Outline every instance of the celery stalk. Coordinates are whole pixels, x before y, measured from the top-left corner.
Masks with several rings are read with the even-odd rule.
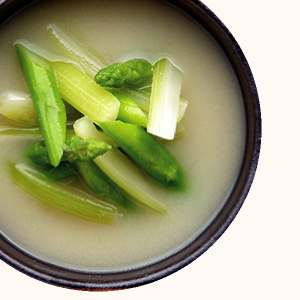
[[[183,76],[182,72],[167,59],[163,58],[154,65],[153,72],[153,77],[152,88],[150,98],[150,103],[148,120],[147,131],[152,134],[165,139],[170,140],[174,139],[175,135],[178,115],[179,108],[182,77]]]
[[[19,127],[3,125],[4,126],[0,126],[0,135],[14,135],[27,136],[25,135],[31,136],[42,137],[42,133],[39,127],[35,127],[29,128],[25,127]]]
[[[109,64],[104,58],[96,57],[91,53],[86,50],[72,39],[64,32],[57,26],[53,24],[49,24],[47,28],[52,37],[69,53],[71,57],[77,61],[85,72],[92,78],[94,78],[95,74],[101,69],[105,67]]]
[[[152,196],[153,186],[145,173],[137,167],[117,148],[114,147],[102,156],[98,156],[94,161],[125,193],[135,202],[152,209],[160,213],[166,213],[166,210],[161,203]],[[99,132],[88,118],[81,118],[74,123],[74,129],[76,134],[82,138],[86,138],[90,137],[97,138],[102,138],[101,133]]]
[[[37,172],[26,165],[22,164],[17,164],[12,167],[11,174],[13,180],[28,192],[42,201],[50,205],[67,212],[92,221],[107,223],[113,222],[117,215],[117,211],[115,207],[102,203],[95,198],[86,194],[76,191],[75,193],[64,187],[50,180],[46,177]]]
[[[88,116],[92,121],[99,120],[108,120],[112,121],[116,119],[119,111],[120,103],[111,93],[107,91],[97,84],[88,76],[76,67],[74,65],[63,62],[50,62],[55,72],[59,88],[62,98],[74,107],[84,115]]]

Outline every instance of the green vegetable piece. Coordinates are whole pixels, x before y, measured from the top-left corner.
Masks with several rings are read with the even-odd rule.
[[[82,218],[97,222],[106,223],[111,223],[117,217],[118,213],[116,208],[110,205],[101,202],[95,198],[71,188],[67,188],[60,184],[52,181],[46,177],[38,173],[33,169],[26,165],[22,164],[17,164],[12,167],[11,172],[12,179],[21,187],[40,200],[59,209],[78,216]]]
[[[22,92],[16,91],[8,90],[0,93],[0,113],[4,115],[11,120],[23,126],[31,127],[34,126],[38,126],[38,121],[37,116],[35,112],[34,105],[32,100],[30,94]]]
[[[66,112],[65,107],[60,95],[53,70],[49,64],[45,59],[19,44],[16,44],[15,46],[28,83],[34,106],[41,130],[48,150],[51,163],[55,168],[58,165],[62,156],[66,137]]]
[[[122,207],[127,206],[126,199],[123,195],[119,189],[107,175],[92,161],[86,161],[82,162],[77,162],[75,163],[77,170],[87,187],[106,201],[111,203],[115,205],[122,206]]]
[[[119,110],[118,119],[122,121],[127,122],[145,127],[147,127],[147,124],[148,120],[145,114],[134,101],[127,96],[121,93],[114,91],[110,92],[119,100],[121,104]]]
[[[148,175],[140,168],[133,163],[122,151],[115,147],[114,147],[109,151],[101,156],[96,157],[94,161],[97,165],[100,168],[118,185],[127,196],[137,204],[153,210],[162,214],[167,212],[165,208],[161,202],[157,200],[157,196],[154,195],[157,190],[157,185],[154,181],[150,180]],[[102,139],[105,134],[97,129],[91,121],[86,116],[74,122],[74,129],[77,135],[83,138],[92,137],[98,139]]]
[[[175,136],[179,110],[181,86],[183,74],[176,66],[174,66],[170,60],[165,58],[160,60],[154,65],[153,76],[153,80],[150,101],[147,130],[151,134],[171,141]]]
[[[71,162],[92,160],[96,157],[103,154],[108,150],[111,149],[111,146],[103,141],[90,138],[84,140],[77,136],[70,136],[66,141],[61,161],[67,161]],[[41,165],[49,165],[50,161],[48,149],[45,144],[44,140],[37,140],[29,147],[26,153],[29,159],[36,164]]]
[[[152,77],[152,66],[147,60],[141,59],[134,59],[121,63],[122,62],[115,63],[105,68],[99,70],[99,71],[95,76],[95,81],[99,84],[104,87],[115,88],[119,88],[125,85],[129,87],[136,88],[142,87],[151,83]]]
[[[148,114],[149,112],[150,105],[151,87],[148,87],[140,89],[130,89],[125,87],[118,90],[123,94],[126,95],[136,103],[141,109],[144,113]],[[186,110],[188,106],[188,102],[185,98],[181,97],[180,98],[179,108],[178,110],[177,123],[179,123],[183,118],[185,114]]]
[[[92,160],[96,157],[103,154],[112,147],[104,141],[98,140],[92,138],[88,138],[84,140],[77,136],[72,136],[66,140],[66,144],[64,150],[63,156],[63,160],[72,162],[81,161],[88,161]]]
[[[54,24],[49,24],[47,27],[48,32],[54,39],[57,43],[57,46],[61,46],[61,48],[65,50],[65,53],[69,55],[71,59],[76,61],[88,76],[89,76],[93,79],[96,73],[102,68],[103,68],[110,64],[103,57],[99,56],[99,52],[96,50],[97,56],[90,52],[90,46],[88,51],[83,45],[84,43],[81,38],[80,43],[76,41],[63,31],[59,27]]]
[[[63,162],[62,162],[56,167],[49,166],[45,167],[40,167],[38,170],[40,173],[44,175],[50,179],[54,181],[59,181],[68,177],[76,173],[76,168],[75,164],[67,161]]]
[[[92,79],[79,69],[72,64],[61,62],[50,62],[55,72],[59,88],[62,98],[80,112],[91,120],[114,121],[117,117],[119,112],[120,102],[109,92],[97,84]]]
[[[119,146],[149,174],[154,180],[167,187],[178,188],[182,188],[184,185],[184,177],[182,169],[180,165],[173,155],[162,146],[142,128],[139,126],[119,121],[112,122],[99,122],[100,126],[106,134],[112,138]]]

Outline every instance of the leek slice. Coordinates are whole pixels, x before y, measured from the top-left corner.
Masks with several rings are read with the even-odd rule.
[[[149,113],[148,120],[147,131],[152,134],[165,139],[170,140],[174,139],[175,135],[178,115],[180,99],[181,86],[183,74],[176,66],[174,66],[170,60],[163,58],[154,65],[153,72],[152,90],[151,91]]]
[[[30,94],[24,92],[9,90],[3,91],[0,95],[0,113],[4,115],[11,120],[25,126],[38,126],[38,121],[33,102]]]

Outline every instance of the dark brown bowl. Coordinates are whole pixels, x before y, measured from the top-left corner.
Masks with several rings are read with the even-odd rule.
[[[13,267],[26,274],[39,280],[55,285],[69,288],[85,290],[107,290],[129,288],[149,283],[171,274],[192,262],[212,246],[230,225],[240,209],[247,195],[255,175],[260,150],[261,134],[261,119],[258,95],[253,77],[245,56],[234,38],[221,21],[202,2],[194,0],[164,0],[169,4],[176,7],[196,21],[207,30],[220,46],[228,58],[237,76],[243,94],[246,119],[246,144],[244,156],[240,173],[233,189],[222,209],[208,227],[187,246],[175,253],[155,263],[128,271],[97,273],[89,273],[72,270],[51,264],[46,261],[40,260],[28,253],[24,252],[8,240],[4,235],[0,234],[0,258]],[[20,10],[37,1],[23,0],[0,0],[0,26]]]

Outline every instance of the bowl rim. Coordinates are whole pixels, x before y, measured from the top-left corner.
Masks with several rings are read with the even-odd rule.
[[[22,250],[6,237],[0,233],[0,258],[5,262],[20,271],[43,282],[62,287],[84,290],[112,290],[128,288],[139,286],[158,280],[171,274],[186,266],[200,256],[212,246],[226,230],[238,213],[244,202],[254,178],[259,158],[261,143],[261,114],[258,93],[251,69],[239,45],[231,33],[218,17],[201,1],[193,0],[159,0],[180,10],[206,29],[221,47],[228,58],[236,74],[243,93],[247,124],[245,152],[239,176],[229,197],[222,209],[206,229],[187,245],[171,255],[154,263],[125,271],[100,273],[79,271],[61,267],[39,259]],[[21,8],[38,1],[10,0],[0,0],[0,26],[17,12],[15,8],[16,3]]]

